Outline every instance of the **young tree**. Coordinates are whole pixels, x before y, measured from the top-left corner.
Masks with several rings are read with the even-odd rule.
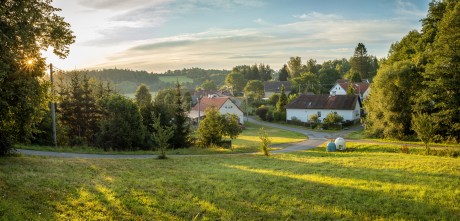
[[[198,139],[201,145],[205,147],[208,147],[212,145],[217,145],[221,143],[222,137],[223,126],[221,122],[221,116],[218,111],[215,107],[211,107],[207,109],[206,110],[206,116],[200,123],[197,130]]]
[[[285,87],[286,86],[282,85],[280,93],[279,99],[276,105],[276,111],[281,112],[285,112],[285,106],[287,105],[287,101],[288,99],[286,94],[285,93]]]
[[[270,143],[271,145],[271,140],[266,132],[264,127],[261,127],[259,131],[259,138],[261,141],[261,142],[260,146],[262,151],[265,156],[269,156],[269,152],[268,150]]]
[[[166,151],[169,145],[169,141],[174,135],[174,127],[172,126],[163,126],[162,127],[160,117],[161,119],[161,115],[157,116],[159,117],[153,117],[153,122],[152,127],[154,128],[154,132],[152,132],[151,136],[153,140],[158,146],[160,150],[160,155],[157,157],[160,159],[166,159]]]
[[[0,5],[0,52],[0,86],[1,90],[0,97],[0,155],[7,154],[18,140],[26,140],[31,134],[47,108],[49,100],[48,94],[49,84],[42,81],[46,68],[45,60],[40,52],[51,47],[54,53],[61,58],[67,57],[69,50],[69,45],[73,43],[75,38],[68,23],[56,13],[61,9],[53,8],[50,1],[33,0],[21,1],[5,0]]]
[[[418,137],[421,141],[425,143],[426,150],[426,154],[429,155],[430,153],[430,149],[428,145],[432,140],[436,134],[437,126],[435,122],[435,118],[432,116],[428,114],[424,113],[417,113],[412,115],[412,125],[411,129],[415,131]]]
[[[235,114],[227,114],[222,118],[223,122],[222,121],[223,127],[222,132],[224,136],[228,136],[231,140],[236,139],[242,131],[242,130],[239,123],[239,117]]]

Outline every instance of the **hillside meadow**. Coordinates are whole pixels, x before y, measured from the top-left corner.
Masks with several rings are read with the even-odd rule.
[[[307,151],[265,157],[260,155],[229,155],[170,158],[166,160],[150,159],[79,159],[32,157],[24,156],[0,158],[0,220],[191,220],[402,220],[460,220],[460,160],[456,158],[397,153],[390,151],[392,147],[382,148],[368,144],[350,144],[350,151],[329,153],[322,147]]]

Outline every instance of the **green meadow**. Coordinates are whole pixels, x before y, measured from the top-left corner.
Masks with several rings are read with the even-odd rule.
[[[399,153],[396,146],[377,146],[370,144],[350,144],[348,151],[328,153],[321,146],[312,150],[286,154],[278,154],[267,157],[260,155],[224,155],[171,158],[166,160],[150,159],[77,159],[34,157],[24,156],[0,158],[0,220],[460,220],[460,160],[456,158]]]
[[[259,131],[262,126],[248,122],[246,122],[245,125],[246,129],[235,139],[232,142],[232,149],[216,147],[208,148],[193,147],[181,149],[173,149],[167,151],[167,155],[178,155],[176,154],[185,155],[221,154],[246,153],[250,153],[259,151],[260,140],[258,135]],[[79,153],[106,154],[158,154],[158,151],[106,151],[97,148],[81,146],[75,147],[64,146],[60,147],[42,146],[18,145],[17,148],[24,149],[47,151]],[[301,134],[271,127],[265,127],[265,131],[272,136],[270,138],[272,142],[273,149],[279,149],[292,143],[304,141],[307,137]]]

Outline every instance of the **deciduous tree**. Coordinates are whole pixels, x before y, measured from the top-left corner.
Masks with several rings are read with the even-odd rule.
[[[7,154],[17,140],[24,141],[30,136],[36,125],[42,118],[43,110],[47,109],[48,97],[48,84],[42,78],[45,72],[45,61],[40,51],[52,48],[54,53],[63,59],[69,54],[69,45],[74,42],[74,37],[69,24],[57,13],[60,9],[53,7],[51,1],[33,0],[24,1],[6,0],[1,2],[0,7],[0,97],[0,155]]]

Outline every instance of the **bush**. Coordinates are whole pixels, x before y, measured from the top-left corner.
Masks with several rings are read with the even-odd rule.
[[[286,121],[286,112],[284,111],[275,111],[273,115],[274,115],[274,120],[277,121]]]
[[[256,113],[256,115],[260,117],[260,119],[262,119],[264,121],[268,120],[267,119],[267,114],[269,110],[268,107],[263,106],[259,106],[261,107],[257,108]]]
[[[274,112],[273,109],[269,109],[267,113],[266,120],[270,122],[271,122],[275,120],[274,116]]]

